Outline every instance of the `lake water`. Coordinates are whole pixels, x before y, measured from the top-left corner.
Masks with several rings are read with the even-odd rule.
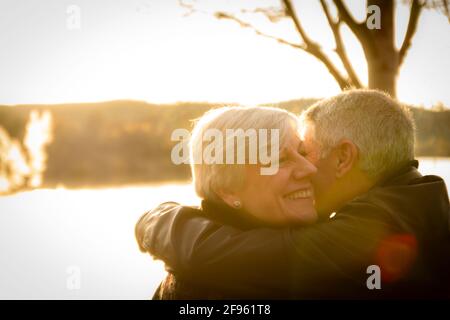
[[[0,299],[149,299],[165,274],[163,264],[140,252],[134,239],[134,226],[138,218],[147,210],[164,201],[172,200],[191,205],[199,203],[190,184],[165,184],[167,185],[97,189],[67,190],[62,188],[49,190],[45,189],[19,193],[14,195],[0,197]],[[442,176],[450,187],[450,158],[430,159],[421,159],[420,171],[425,174],[436,174]]]

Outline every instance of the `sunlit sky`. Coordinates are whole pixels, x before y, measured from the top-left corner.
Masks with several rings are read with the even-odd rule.
[[[197,1],[200,12],[185,16],[186,9],[179,6],[176,0],[42,0],[38,1],[20,0],[0,0],[0,104],[90,102],[121,99],[145,100],[151,102],[200,101],[254,103],[272,102],[307,97],[324,97],[339,93],[339,88],[324,66],[310,55],[256,35],[251,30],[243,29],[232,22],[214,19],[209,13],[217,10],[236,11],[244,7],[279,5],[279,0],[241,1],[219,0]],[[421,17],[412,47],[401,70],[398,82],[398,96],[402,101],[428,106],[439,101],[450,106],[450,93],[448,89],[450,64],[450,30],[448,20],[441,14],[427,9]],[[331,54],[333,47],[333,39],[318,1],[302,0],[295,3],[306,31]],[[292,41],[298,41],[298,36],[288,20],[273,27],[261,16],[249,20],[269,33],[282,36]],[[343,29],[350,56],[361,78],[366,82],[366,67],[362,51],[348,29]],[[397,45],[401,43],[406,29],[409,7],[399,4],[397,8]],[[66,10],[71,4],[80,8],[80,29],[71,29],[68,25],[69,14]],[[365,14],[365,1],[346,1],[355,17],[361,19]]]

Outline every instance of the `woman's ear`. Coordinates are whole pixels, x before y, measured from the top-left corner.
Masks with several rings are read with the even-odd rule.
[[[223,188],[218,188],[213,190],[218,197],[227,204],[231,207],[235,208],[239,208],[240,206],[241,205],[237,206],[237,202],[242,203],[241,202],[240,198],[236,195],[236,193]]]
[[[356,145],[351,141],[347,139],[343,139],[338,145],[335,149],[336,162],[336,178],[340,178],[344,176],[354,168],[358,161],[359,151]]]

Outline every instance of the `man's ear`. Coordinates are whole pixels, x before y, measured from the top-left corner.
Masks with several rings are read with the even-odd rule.
[[[335,155],[337,163],[336,164],[336,178],[341,178],[342,177],[352,170],[358,161],[359,155],[359,151],[356,145],[351,141],[347,139],[342,139],[338,145],[335,149]]]

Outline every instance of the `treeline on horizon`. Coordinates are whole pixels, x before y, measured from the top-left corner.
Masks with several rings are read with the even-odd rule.
[[[222,106],[224,104],[200,103],[181,103],[166,105],[159,105],[136,101],[111,101],[113,102],[53,105],[36,105],[0,106],[0,126],[4,128],[12,138],[22,141],[29,115],[32,110],[49,110],[53,118],[53,139],[47,148],[47,166],[43,178],[43,187],[54,187],[60,185],[71,187],[145,183],[186,180],[190,178],[189,165],[173,165],[170,157],[171,151],[176,142],[171,141],[171,132],[178,128],[192,129],[192,121],[211,108]],[[431,110],[411,106],[417,126],[416,156],[442,157],[450,157],[450,110],[441,107]],[[281,107],[298,114],[318,99],[301,99],[270,105]]]

